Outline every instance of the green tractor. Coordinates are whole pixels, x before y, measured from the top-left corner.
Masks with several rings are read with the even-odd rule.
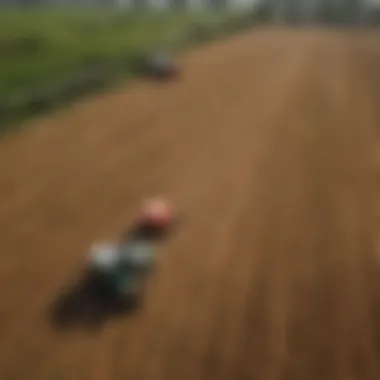
[[[105,243],[97,244],[93,245],[90,251],[89,264],[88,268],[91,279],[95,285],[113,296],[124,298],[135,301],[143,295],[147,278],[149,274],[152,270],[156,261],[156,247],[152,242],[140,240],[117,244]]]
[[[166,236],[167,232],[174,222],[174,216],[171,208],[169,204],[161,199],[153,199],[145,202],[139,216],[136,229],[119,243],[111,243],[107,242],[93,245],[90,250],[88,260],[88,273],[92,283],[97,288],[105,292],[108,296],[135,302],[139,300],[145,291],[147,279],[154,268],[156,263],[157,249],[157,242]]]

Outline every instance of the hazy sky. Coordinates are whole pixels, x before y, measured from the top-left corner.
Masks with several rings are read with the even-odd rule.
[[[228,1],[231,6],[238,7],[251,7],[259,1],[260,0],[228,0]],[[172,0],[148,0],[151,5],[151,6],[159,8],[165,7],[165,3],[166,4]],[[202,7],[202,4],[204,4],[204,0],[187,0],[190,7]],[[131,0],[118,0],[120,5],[121,6],[125,5],[127,6],[130,4]]]
[[[228,0],[228,2],[231,6],[238,7],[252,7],[261,0]],[[171,0],[148,0],[152,7],[159,8],[165,7],[165,5]],[[187,0],[190,7],[202,7],[202,2],[204,5],[204,0]],[[364,3],[375,4],[380,4],[380,0],[363,0]],[[318,2],[318,0],[299,0],[301,4],[313,3]],[[125,5],[128,6],[131,0],[118,0],[121,6]]]

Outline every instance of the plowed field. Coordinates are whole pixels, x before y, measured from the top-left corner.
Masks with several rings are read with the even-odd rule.
[[[2,139],[0,149],[0,374],[4,380],[109,380],[113,379],[150,380],[323,380],[380,379],[380,317],[379,276],[376,245],[380,159],[377,130],[380,120],[380,37],[372,32],[271,29],[255,30],[188,54],[182,58],[183,78],[177,82],[162,84],[142,82],[85,100],[68,111],[32,121],[30,128]],[[50,324],[54,301],[79,277],[87,247],[95,240],[115,238],[132,223],[140,202],[145,196],[166,193],[187,216],[184,224],[160,249],[159,263],[141,310],[122,316],[100,316],[102,326],[90,331],[84,326],[62,330]]]

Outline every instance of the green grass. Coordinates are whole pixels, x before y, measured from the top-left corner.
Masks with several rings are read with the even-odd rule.
[[[27,117],[56,108],[69,103],[79,97],[109,85],[121,79],[141,74],[144,70],[143,58],[151,48],[163,46],[178,51],[196,44],[211,40],[217,36],[229,34],[252,25],[259,19],[255,13],[203,11],[193,12],[134,12],[97,9],[90,10],[65,8],[55,9],[20,9],[2,8],[0,14],[0,133],[4,133],[18,128],[19,122]]]
[[[0,97],[32,87],[66,75],[90,63],[97,63],[111,61],[121,56],[140,51],[160,43],[169,44],[181,39],[197,23],[210,23],[226,20],[230,15],[224,12],[213,12],[173,13],[157,12],[137,14],[132,12],[101,10],[23,10],[10,9],[0,11]]]

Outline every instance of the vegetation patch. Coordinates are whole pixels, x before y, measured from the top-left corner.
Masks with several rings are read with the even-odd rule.
[[[146,66],[146,53],[159,45],[176,51],[222,36],[252,25],[257,21],[257,15],[244,13],[216,12],[154,12],[140,13],[103,10],[68,10],[11,9],[0,12],[0,112],[0,124],[3,125],[52,108],[110,84],[119,78],[135,76],[143,74]],[[0,131],[7,129],[2,127]]]

